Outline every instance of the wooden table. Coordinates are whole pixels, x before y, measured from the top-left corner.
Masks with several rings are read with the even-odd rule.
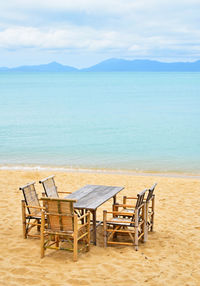
[[[96,217],[96,212],[97,208],[103,204],[103,203],[112,198],[113,198],[113,202],[115,205],[116,201],[116,196],[120,191],[124,189],[124,187],[107,186],[101,185],[87,185],[65,197],[67,199],[76,199],[77,201],[74,205],[75,210],[76,209],[83,210],[88,210],[92,213],[93,217],[93,242],[96,246],[96,222],[97,224]]]

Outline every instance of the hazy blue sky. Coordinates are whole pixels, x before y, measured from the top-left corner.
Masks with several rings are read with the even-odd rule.
[[[154,59],[164,61],[192,61],[200,59],[200,0],[69,0],[1,0],[0,7],[0,66],[16,66],[26,64],[32,64],[47,63],[53,61],[57,61],[63,64],[70,65],[77,67],[87,67],[108,58],[143,59]]]

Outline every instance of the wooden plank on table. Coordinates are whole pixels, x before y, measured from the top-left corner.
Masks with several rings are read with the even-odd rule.
[[[87,185],[85,186],[80,189],[79,189],[76,191],[65,197],[65,198],[69,199],[68,198],[74,199],[72,198],[76,198],[78,200],[83,197],[87,195],[89,193],[95,189],[95,186],[93,185]]]
[[[66,197],[67,198],[75,198],[79,201],[73,205],[76,208],[80,208],[95,209],[114,196],[124,188],[122,187],[107,186],[99,185],[86,185],[86,186],[78,190]]]
[[[96,243],[96,209],[105,202],[116,195],[119,192],[125,188],[123,187],[104,186],[102,185],[87,185],[82,188],[65,197],[65,199],[76,199],[78,203],[74,203],[74,208],[83,209],[88,209],[92,212],[93,216],[93,241],[95,245]]]

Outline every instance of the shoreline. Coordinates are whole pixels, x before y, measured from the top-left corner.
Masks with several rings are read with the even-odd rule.
[[[150,176],[164,177],[173,178],[183,178],[200,179],[200,173],[185,172],[179,171],[181,172],[169,171],[146,171],[127,170],[123,169],[119,170],[112,169],[90,168],[76,168],[60,166],[43,166],[33,165],[29,164],[31,165],[0,165],[0,171],[42,171],[64,172],[69,173],[75,173],[106,174],[120,175],[137,176],[145,176],[143,177]]]

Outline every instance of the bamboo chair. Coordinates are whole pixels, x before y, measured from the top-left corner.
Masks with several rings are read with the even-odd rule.
[[[125,206],[121,209],[121,212],[129,213],[129,215],[133,215],[135,211],[135,209],[138,199],[138,194],[136,197],[128,196],[123,196],[123,203],[121,203]],[[145,191],[144,199],[145,201],[145,197],[148,189],[143,190]],[[120,205],[118,204],[114,205],[113,206],[113,210],[116,209],[116,205]]]
[[[88,211],[84,216],[79,217],[74,213],[74,209],[73,205],[76,200],[65,199],[55,198],[46,198],[44,197],[40,200],[43,200],[43,205],[46,209],[42,211],[41,224],[41,258],[45,257],[44,256],[45,249],[66,250],[73,251],[73,257],[74,261],[77,261],[77,257],[78,251],[80,251],[84,248],[89,252],[90,242],[90,214]],[[47,219],[47,227],[45,227],[45,215]],[[82,248],[78,249],[79,244],[82,243]],[[81,222],[84,218],[84,224]]]
[[[104,210],[103,215],[104,239],[104,244],[105,248],[108,244],[135,245],[135,250],[138,250],[138,244],[139,240],[143,240],[143,242],[146,242],[146,202],[144,201],[144,197],[146,192],[146,188],[144,191],[140,192],[137,196],[137,200],[136,204],[134,208],[134,212],[126,212],[129,208],[133,209],[133,205],[118,204],[114,205],[112,213]],[[131,242],[118,241],[114,241],[114,239],[118,234],[129,236]],[[108,219],[108,213],[110,217]]]
[[[53,175],[51,176],[50,176],[39,181],[43,186],[45,194],[46,197],[50,197],[59,198],[59,193],[67,194],[71,194],[71,192],[61,192],[59,191],[58,193],[57,187],[55,183],[54,177],[56,176]]]
[[[39,181],[42,185],[44,190],[43,197],[45,196],[48,197],[59,198],[59,194],[71,194],[71,192],[62,192],[58,191],[57,187],[55,183],[55,178],[54,180],[55,175],[53,175]],[[76,210],[76,213],[79,215],[77,216],[81,216],[86,213],[85,212],[84,210]]]
[[[20,201],[22,202],[22,214],[23,232],[23,236],[24,238],[31,237],[40,237],[40,235],[38,234],[29,234],[32,229],[32,228],[37,227],[37,231],[40,231],[41,221],[41,212],[42,208],[40,205],[37,194],[35,188],[35,182],[33,182],[19,188],[23,192],[24,200]]]
[[[154,192],[155,188],[157,185],[157,183],[156,183],[149,189],[148,194],[146,200],[146,205],[147,205],[146,209],[146,213],[147,225],[148,231],[149,231],[153,232],[154,228],[154,223],[155,207],[155,196]]]

